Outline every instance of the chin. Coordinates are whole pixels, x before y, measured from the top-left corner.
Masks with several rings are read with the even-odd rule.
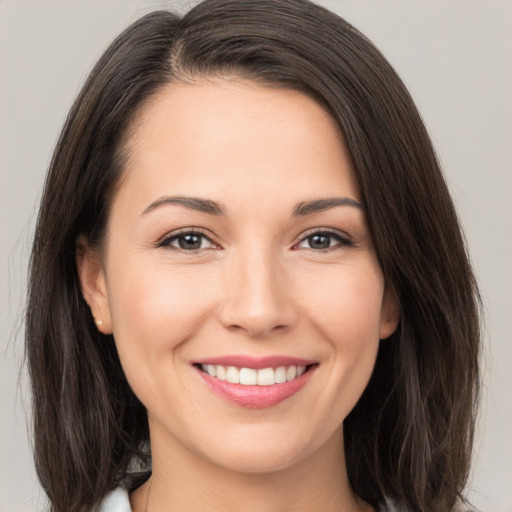
[[[295,430],[295,436],[287,429],[277,433],[275,425],[265,429],[248,428],[230,436],[225,436],[226,442],[219,444],[219,440],[223,436],[218,436],[215,441],[207,443],[210,449],[201,451],[208,461],[217,466],[233,472],[249,474],[267,474],[300,466],[302,462],[311,461],[315,456],[326,449],[334,454],[339,448],[342,452],[343,437],[341,428],[337,430],[335,434],[329,436],[327,432],[315,433],[299,432]]]
[[[262,448],[261,446],[255,446],[234,447],[228,451],[224,450],[221,452],[209,454],[209,461],[218,467],[222,467],[229,471],[244,474],[261,475],[275,472],[285,470],[292,467],[297,464],[302,460],[307,458],[308,454],[297,450],[293,447],[277,449]]]

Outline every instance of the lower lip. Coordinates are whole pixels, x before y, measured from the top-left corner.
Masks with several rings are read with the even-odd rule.
[[[290,397],[302,389],[309,380],[317,366],[313,366],[301,376],[290,381],[283,383],[266,386],[248,385],[235,384],[212,377],[198,368],[196,368],[202,378],[211,390],[221,397],[239,406],[250,408],[266,408],[276,405]]]

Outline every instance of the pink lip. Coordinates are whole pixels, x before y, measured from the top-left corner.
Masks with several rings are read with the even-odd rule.
[[[287,382],[283,383],[266,386],[248,385],[235,384],[220,380],[204,372],[200,368],[195,367],[204,382],[208,385],[209,389],[221,397],[239,406],[250,408],[267,408],[278,404],[296,393],[305,386],[313,374],[317,367],[315,365],[299,377]]]
[[[262,357],[256,357],[237,354],[238,355],[229,355],[216,357],[194,361],[195,364],[204,364],[228,366],[234,366],[238,368],[249,368],[254,369],[273,368],[277,368],[281,366],[308,366],[316,363],[317,361],[303,359],[299,358],[275,355]]]

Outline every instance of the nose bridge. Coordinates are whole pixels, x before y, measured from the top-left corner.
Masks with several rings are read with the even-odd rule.
[[[265,336],[276,330],[282,330],[292,325],[297,319],[291,298],[288,280],[281,261],[279,257],[270,245],[265,247],[248,246],[243,250],[235,251],[227,266],[226,285],[226,291],[221,311],[221,320],[224,325],[231,329],[243,330],[252,337],[260,337]]]

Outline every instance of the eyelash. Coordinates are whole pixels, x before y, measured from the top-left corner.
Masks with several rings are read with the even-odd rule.
[[[328,252],[345,247],[355,247],[354,243],[350,238],[338,231],[326,228],[321,229],[315,228],[304,233],[298,241],[296,241],[292,247],[293,250],[298,250],[297,247],[302,243],[316,235],[322,235],[334,238],[338,241],[335,245],[320,249],[308,248],[304,249],[318,253],[323,253]],[[202,248],[192,250],[181,248],[183,247],[174,247],[170,244],[186,236],[198,236],[207,240],[215,246],[214,249],[218,249],[219,245],[214,240],[210,233],[200,228],[187,228],[177,232],[173,233],[168,236],[166,236],[157,243],[157,247],[169,248],[189,254],[196,254],[203,250]]]
[[[346,235],[338,231],[327,228],[317,228],[306,231],[304,234],[302,234],[300,239],[294,244],[294,248],[303,242],[311,238],[315,235],[322,235],[331,237],[337,240],[339,242],[334,245],[327,248],[322,249],[306,248],[306,250],[323,253],[328,252],[339,249],[345,247],[354,247],[355,245],[353,241]]]
[[[195,235],[203,238],[207,240],[212,244],[218,246],[218,245],[213,239],[211,235],[207,231],[200,228],[186,228],[182,230],[171,234],[166,236],[157,243],[158,247],[167,247],[171,249],[184,252],[190,254],[194,254],[198,253],[202,249],[190,250],[184,249],[179,247],[175,247],[171,246],[171,243],[180,239],[186,236]]]

